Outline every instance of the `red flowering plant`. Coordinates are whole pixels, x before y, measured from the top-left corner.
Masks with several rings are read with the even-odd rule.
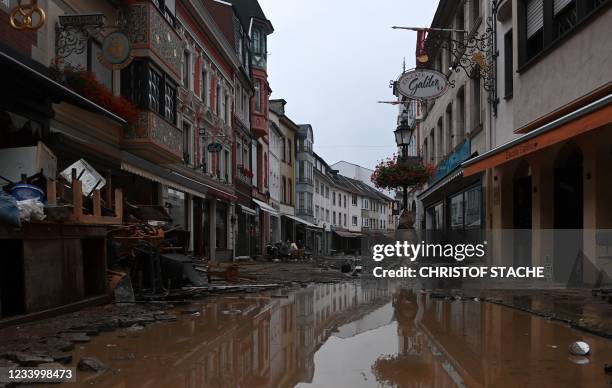
[[[376,167],[371,177],[371,181],[379,188],[384,189],[391,190],[404,187],[411,187],[423,185],[433,175],[434,169],[432,165],[424,163],[420,158],[412,158],[402,159],[395,156],[380,162]]]
[[[75,66],[60,59],[55,59],[50,66],[51,73],[55,80],[65,85],[77,93],[95,103],[108,110],[127,121],[129,125],[134,123],[138,118],[138,113],[134,104],[126,98],[119,96],[115,96],[102,84],[97,80],[95,74],[82,68],[81,66]]]
[[[248,178],[252,178],[253,176],[253,175],[252,171],[242,164],[239,164],[237,167],[238,171],[244,176]]]

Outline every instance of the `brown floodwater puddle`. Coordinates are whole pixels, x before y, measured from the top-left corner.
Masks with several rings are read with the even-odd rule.
[[[219,297],[194,302],[200,313],[193,315],[178,315],[178,322],[156,323],[136,331],[123,330],[102,334],[74,351],[75,364],[82,356],[95,356],[109,368],[103,375],[77,371],[78,382],[67,387],[340,387],[612,387],[610,376],[604,374],[604,363],[612,364],[612,341],[577,331],[557,323],[498,305],[474,301],[452,301],[432,298],[427,294],[386,284],[347,283],[343,284],[314,284],[304,288],[272,295]],[[567,347],[577,339],[590,344],[591,352],[588,357],[572,357]]]

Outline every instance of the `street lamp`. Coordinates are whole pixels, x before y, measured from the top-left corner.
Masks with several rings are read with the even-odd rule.
[[[394,131],[396,143],[398,147],[401,147],[401,153],[400,158],[405,161],[408,157],[408,147],[411,141],[413,132],[413,128],[409,127],[407,119],[403,119],[400,123],[395,131]],[[406,210],[407,209],[408,195],[407,188],[405,185],[403,188],[403,209]]]

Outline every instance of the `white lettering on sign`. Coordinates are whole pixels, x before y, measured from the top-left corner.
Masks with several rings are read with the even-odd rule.
[[[411,70],[401,75],[397,82],[398,92],[403,96],[413,99],[434,99],[445,93],[448,88],[448,81],[445,75],[433,69],[427,69],[420,68]]]

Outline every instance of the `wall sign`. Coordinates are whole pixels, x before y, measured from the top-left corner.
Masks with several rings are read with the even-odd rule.
[[[216,143],[211,143],[207,145],[207,150],[210,152],[217,152],[217,153],[221,151],[223,147],[221,143],[214,142]]]
[[[406,72],[401,75],[397,81],[397,90],[401,95],[411,99],[434,99],[445,93],[448,88],[449,84],[445,75],[433,69],[418,68]]]
[[[107,34],[102,43],[102,51],[98,55],[98,60],[104,65],[109,68],[119,70],[128,66],[133,59],[133,55],[130,54],[130,45],[128,37],[124,33],[117,31]]]

